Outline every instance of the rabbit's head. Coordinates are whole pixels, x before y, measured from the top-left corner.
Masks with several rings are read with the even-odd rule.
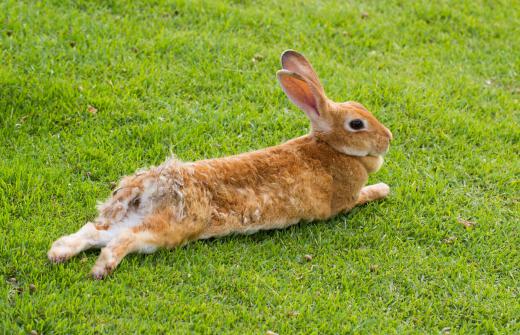
[[[292,50],[283,52],[281,59],[283,69],[277,72],[277,77],[284,91],[291,101],[304,111],[311,122],[313,136],[327,143],[336,150],[345,154],[353,156],[381,156],[387,152],[393,134],[382,124],[363,106],[356,102],[346,102],[340,103],[334,102],[327,98],[318,77],[310,64],[304,56]]]

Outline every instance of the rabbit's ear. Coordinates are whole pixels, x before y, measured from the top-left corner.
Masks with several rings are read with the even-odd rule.
[[[277,77],[283,90],[291,101],[306,113],[312,124],[314,130],[323,131],[327,131],[329,127],[326,119],[327,109],[327,99],[323,93],[317,88],[315,84],[308,79],[297,73],[286,70],[279,70],[277,73]]]
[[[324,93],[324,91],[319,79],[316,73],[307,59],[301,54],[293,50],[285,50],[281,56],[281,60],[282,68],[289,71],[297,73],[311,81],[315,85],[317,89]]]

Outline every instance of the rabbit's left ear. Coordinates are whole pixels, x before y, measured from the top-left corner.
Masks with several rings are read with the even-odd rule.
[[[304,77],[313,83],[316,89],[318,89],[324,95],[324,90],[316,73],[309,61],[301,54],[293,50],[287,50],[282,53],[281,60],[282,68],[289,71],[294,72]]]

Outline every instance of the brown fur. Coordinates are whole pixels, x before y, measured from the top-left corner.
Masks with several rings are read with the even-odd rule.
[[[251,233],[258,230],[283,228],[300,221],[323,220],[367,202],[385,197],[389,191],[388,185],[380,184],[364,187],[369,174],[378,170],[382,163],[382,156],[388,149],[392,134],[361,105],[353,102],[335,103],[327,98],[316,74],[306,59],[295,51],[287,51],[282,56],[283,69],[277,73],[282,87],[292,101],[307,113],[312,125],[311,133],[274,147],[230,157],[185,163],[172,159],[160,165],[124,178],[108,200],[99,206],[99,215],[93,223],[88,223],[75,234],[65,236],[55,242],[47,255],[54,262],[63,261],[88,248],[101,247],[102,252],[92,271],[94,278],[101,278],[111,272],[129,252],[152,252],[159,247],[171,248],[197,239],[221,236],[233,233]],[[362,119],[367,128],[355,132],[348,124],[351,119]]]

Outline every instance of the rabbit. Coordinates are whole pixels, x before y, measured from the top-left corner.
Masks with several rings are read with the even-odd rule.
[[[127,254],[135,252],[151,253],[160,248],[173,248],[194,240],[218,237],[234,233],[250,234],[260,230],[284,228],[302,221],[325,220],[350,210],[355,206],[386,197],[390,191],[389,186],[383,183],[365,186],[369,174],[379,170],[392,139],[392,133],[358,102],[336,103],[327,98],[319,79],[311,65],[304,56],[294,50],[286,50],[281,57],[282,69],[277,72],[277,79],[288,98],[305,113],[311,124],[310,133],[276,146],[228,157],[186,162],[172,158],[159,165],[123,178],[108,200],[98,205],[99,216],[73,234],[62,237],[54,242],[48,253],[49,261],[56,263],[63,262],[89,248],[101,248],[101,252],[91,272],[94,279],[101,279],[110,274]]]

